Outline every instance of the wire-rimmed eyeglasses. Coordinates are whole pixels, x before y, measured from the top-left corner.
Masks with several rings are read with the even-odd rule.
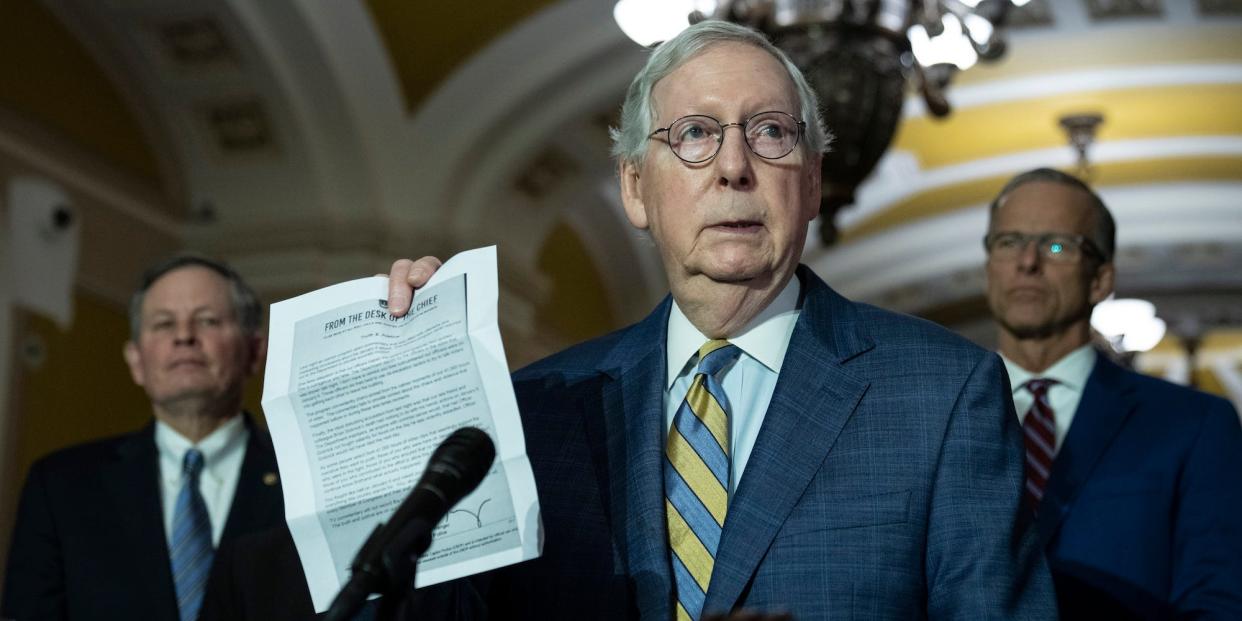
[[[1074,235],[1058,233],[1045,233],[1029,234],[1011,231],[992,232],[984,237],[984,245],[991,258],[999,260],[1013,260],[1020,256],[1029,243],[1034,242],[1041,256],[1051,261],[1067,263],[1077,261],[1085,255],[1104,261],[1104,255],[1091,240],[1082,235]]]
[[[758,112],[741,122],[723,124],[715,118],[705,115],[689,115],[675,120],[670,126],[653,131],[648,137],[653,138],[662,133],[667,133],[667,143],[675,155],[684,162],[694,164],[712,159],[719,151],[723,143],[725,129],[736,126],[741,129],[748,148],[756,155],[765,159],[778,159],[790,154],[797,145],[806,125],[788,113],[778,111]]]

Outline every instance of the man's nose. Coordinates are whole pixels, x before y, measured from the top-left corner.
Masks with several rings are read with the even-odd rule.
[[[719,174],[718,185],[740,190],[753,188],[754,183],[754,172],[752,166],[751,151],[745,140],[744,128],[738,123],[723,125],[720,149],[715,158],[715,163]],[[730,136],[728,129],[737,127],[738,131],[735,136]]]
[[[1017,257],[1017,264],[1020,270],[1024,272],[1033,272],[1038,270],[1041,265],[1042,257],[1040,253],[1039,244],[1038,240],[1029,239],[1024,241]]]
[[[193,344],[196,340],[196,334],[193,320],[184,322],[178,322],[176,328],[173,341],[177,344]]]

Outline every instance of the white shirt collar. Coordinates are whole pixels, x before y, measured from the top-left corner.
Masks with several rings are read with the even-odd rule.
[[[731,343],[778,375],[800,312],[797,306],[801,287],[799,278],[794,275],[774,300],[737,334],[728,338]],[[674,299],[668,322],[666,355],[668,376],[665,388],[670,388],[674,382],[685,370],[687,364],[697,353],[699,348],[710,339],[701,333],[688,319]]]
[[[159,454],[165,463],[174,467],[165,469],[165,477],[172,479],[179,479],[181,475],[181,466],[186,452],[191,448],[196,448],[202,452],[204,457],[204,470],[210,472],[223,456],[237,450],[243,450],[247,433],[247,429],[244,423],[244,416],[237,414],[195,445],[170,426],[156,419],[155,441]]]
[[[1060,384],[1076,392],[1081,393],[1095,364],[1097,353],[1089,343],[1074,350],[1056,362],[1042,373],[1034,373],[1024,368],[1001,354],[1011,381],[1013,392],[1017,393],[1027,381],[1037,378],[1044,378],[1056,380]]]

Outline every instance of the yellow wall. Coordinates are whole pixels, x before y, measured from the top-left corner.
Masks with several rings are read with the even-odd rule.
[[[539,269],[550,278],[552,286],[549,298],[539,309],[540,321],[547,328],[564,337],[566,344],[574,344],[618,328],[601,278],[582,241],[568,225],[562,222],[555,227],[545,242],[539,258]]]
[[[0,0],[0,107],[36,122],[153,186],[159,186],[160,176],[157,161],[138,122],[118,91],[86,50],[38,0]]]

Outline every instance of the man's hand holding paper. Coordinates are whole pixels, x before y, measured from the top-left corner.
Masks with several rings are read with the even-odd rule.
[[[494,438],[498,456],[489,476],[436,527],[432,545],[419,562],[416,584],[422,587],[539,556],[538,505],[516,405],[496,321],[497,290],[495,248],[486,248],[460,254],[442,267],[435,258],[395,262],[390,280],[377,277],[337,284],[272,306],[270,351],[263,399],[285,482],[287,518],[317,611],[323,611],[349,575],[349,564],[363,541],[398,505],[421,474],[430,451],[456,428],[476,425]],[[411,305],[413,288],[421,291]]]

